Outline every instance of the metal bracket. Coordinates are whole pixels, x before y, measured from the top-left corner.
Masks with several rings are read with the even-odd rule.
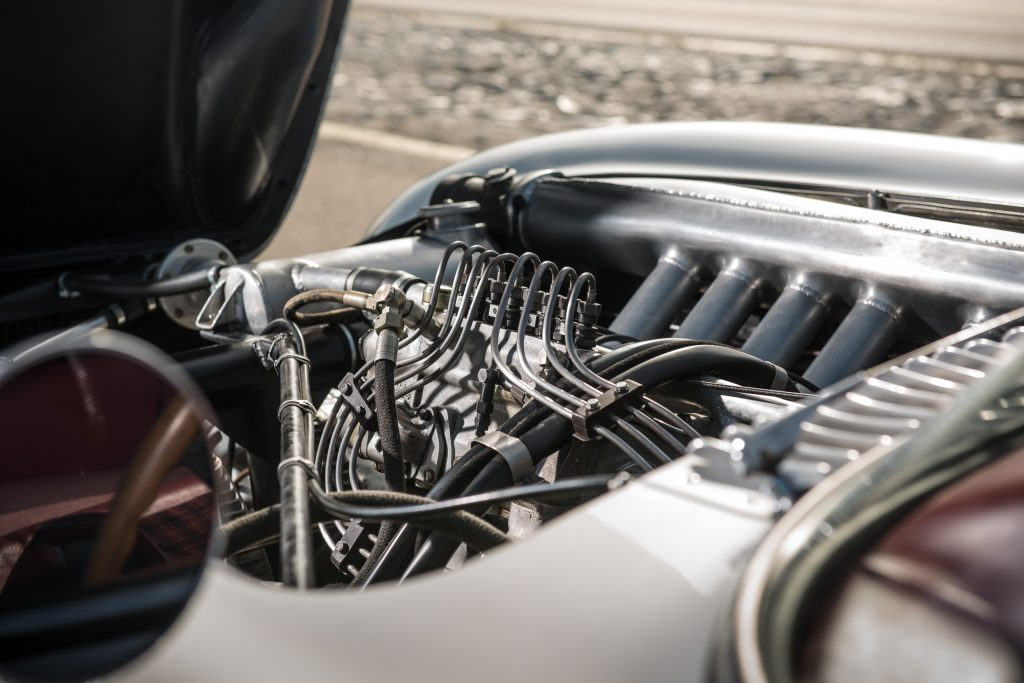
[[[347,373],[338,386],[341,398],[351,410],[356,419],[363,428],[370,432],[377,432],[376,416],[362,395],[352,373]]]
[[[346,525],[344,535],[337,543],[329,558],[332,564],[339,570],[346,581],[351,581],[365,562],[365,556],[361,553],[365,550],[368,554],[374,543],[376,525],[373,525],[373,530],[354,520]]]
[[[587,404],[573,412],[572,423],[575,438],[585,441],[594,439],[593,428],[610,414],[627,404],[638,405],[643,396],[644,386],[632,380],[626,380],[618,388],[610,389],[598,397],[589,400]]]
[[[237,264],[236,259],[226,247],[218,242],[204,238],[187,240],[173,248],[164,258],[157,268],[153,278],[158,280],[202,269],[207,270],[211,287],[220,283],[217,274],[220,268]],[[207,329],[200,326],[199,321],[208,322],[209,318],[204,318],[200,315],[207,308],[210,291],[199,291],[159,298],[159,305],[172,321],[188,329]]]
[[[450,408],[435,407],[430,409],[432,416],[432,427],[429,435],[430,449],[426,457],[421,463],[415,474],[417,485],[423,482],[427,489],[445,471],[453,465],[457,456],[455,437],[461,427],[462,421],[457,411]]]

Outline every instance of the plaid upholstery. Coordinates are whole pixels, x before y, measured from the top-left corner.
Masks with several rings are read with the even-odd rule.
[[[206,553],[213,517],[213,497],[208,493],[193,498],[166,509],[144,516],[139,523],[139,532],[158,549],[168,563],[190,563],[202,561]]]
[[[136,541],[136,553],[151,569],[166,565],[178,566],[197,564],[204,561],[214,518],[214,497],[210,488],[184,468],[178,468],[166,478],[156,499],[139,520]],[[17,576],[34,575],[45,584],[45,576],[66,573],[60,553],[43,545],[31,544],[43,524],[54,521],[44,517],[25,527],[0,536],[0,592],[10,589],[17,590]],[[110,501],[76,510],[58,515],[55,519],[75,522],[68,534],[81,539],[93,537],[98,531]]]

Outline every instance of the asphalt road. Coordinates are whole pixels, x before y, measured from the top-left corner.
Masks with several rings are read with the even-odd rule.
[[[268,247],[261,255],[262,259],[294,256],[348,246],[361,238],[366,228],[391,200],[407,187],[452,161],[452,157],[441,154],[426,155],[423,151],[403,152],[379,144],[371,145],[340,141],[322,135],[315,149],[299,191],[283,224]]]
[[[1024,1],[1015,0],[484,0],[357,0],[355,6],[486,16],[509,20],[563,23],[617,29],[802,45],[813,45],[993,61],[1024,62]]]

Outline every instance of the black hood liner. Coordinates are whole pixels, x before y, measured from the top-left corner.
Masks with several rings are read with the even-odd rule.
[[[7,4],[0,12],[0,55],[4,63],[4,105],[0,109],[0,214],[5,228],[0,250],[0,271],[7,286],[57,268],[134,257],[139,261],[156,259],[181,240],[201,236],[217,239],[242,256],[255,254],[273,235],[294,195],[313,141],[330,82],[348,7],[348,0],[127,0],[73,1],[42,0]]]

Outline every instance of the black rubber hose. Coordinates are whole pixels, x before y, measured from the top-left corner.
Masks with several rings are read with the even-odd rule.
[[[375,407],[379,435],[383,457],[383,470],[386,490],[404,492],[406,483],[405,468],[402,452],[395,394],[395,362],[389,359],[383,358],[374,361],[374,385]]]
[[[284,332],[285,336],[280,338],[275,365],[279,375],[281,407],[279,413],[282,463],[290,460],[307,461],[313,455],[306,450],[314,428],[313,417],[296,406],[284,411],[284,406],[309,400],[309,386],[308,365],[299,361],[295,356],[308,358],[304,337],[296,324],[283,319],[274,319],[261,332],[261,337],[276,332]],[[309,519],[308,482],[304,472],[293,466],[280,471],[278,476],[279,490],[282,507],[280,534],[281,582],[286,585],[305,589],[315,584],[315,574]]]
[[[452,493],[463,491],[472,480],[491,462],[495,460],[495,452],[483,446],[474,446],[453,464],[430,490],[427,497],[436,500],[442,499]],[[366,574],[362,582],[367,585],[392,578],[398,570],[399,563],[411,549],[415,538],[415,530],[407,525],[403,525],[380,557],[371,564],[369,558],[360,574]],[[509,435],[520,436],[536,426],[550,411],[538,403],[533,402],[509,418],[499,429]]]
[[[209,288],[211,284],[211,269],[194,272],[160,280],[130,280],[68,273],[63,280],[63,288],[76,292],[100,294],[130,298],[156,298],[184,294]]]
[[[655,358],[673,350],[698,346],[706,346],[720,348],[733,348],[724,344],[679,338],[666,338],[643,341],[619,347],[595,359],[593,363],[593,369],[606,377],[612,377],[647,360]]]
[[[437,500],[469,490],[471,482],[478,477],[490,487],[495,488],[511,483],[511,472],[503,459],[496,457],[494,450],[476,445],[454,464],[430,490],[427,497]],[[605,376],[612,376],[625,369],[670,350],[691,346],[701,343],[684,339],[656,339],[623,346],[595,359],[592,364],[593,370]],[[406,525],[401,528],[382,556],[372,564],[364,563],[365,585],[390,579],[396,574],[399,562],[408,555],[415,539],[415,530]],[[566,431],[564,439],[568,440],[568,423],[562,418],[552,419],[551,411],[538,402],[531,402],[500,426],[499,431],[521,438],[546,419],[550,420],[544,434],[555,425]]]
[[[594,368],[605,367],[605,376],[612,376],[626,367],[632,367],[642,360],[654,358],[672,350],[697,346],[727,349],[734,351],[753,361],[768,363],[761,359],[737,350],[730,346],[716,342],[676,338],[668,338],[643,341],[620,347],[598,358],[594,363]],[[813,393],[821,390],[801,376],[780,367],[777,372],[785,372],[791,384],[803,386]]]
[[[24,319],[27,311],[46,310],[53,313],[58,313],[69,310],[81,310],[98,307],[108,302],[108,298],[85,294],[73,299],[64,299],[60,297],[60,291],[56,280],[48,280],[22,289],[17,290],[0,296],[0,323],[4,323]]]
[[[552,452],[559,442],[568,439],[570,432],[568,421],[553,414],[538,402],[531,402],[505,422],[498,430],[521,439],[533,453],[551,447],[545,454]],[[623,347],[594,360],[592,368],[604,377],[614,376],[649,359],[662,355],[667,351],[697,346],[703,343],[680,339],[666,339],[641,342],[631,347]],[[430,491],[429,497],[436,499],[442,498],[449,494],[468,491],[468,483],[493,461],[493,469],[509,471],[504,459],[496,458],[493,450],[478,445],[472,449],[447,472]],[[506,485],[512,482],[504,482],[497,485]]]
[[[254,547],[259,547],[273,542],[279,538],[280,520],[280,504],[270,506],[236,519],[221,527],[218,532],[226,555],[232,555]],[[417,519],[414,524],[456,538],[478,551],[487,551],[509,540],[506,534],[480,518],[460,510],[450,512],[443,516]],[[419,496],[383,491],[343,491],[323,494],[328,498],[344,504],[366,506],[389,506],[422,504],[425,499]],[[315,524],[332,521],[338,517],[318,506],[313,506],[311,513],[311,522]]]
[[[703,345],[697,345],[672,350],[645,361],[615,378],[616,381],[633,380],[644,386],[648,391],[670,381],[706,375],[718,377],[753,387],[774,388],[780,377],[785,377],[785,388],[795,388],[785,371],[773,364],[732,348]]]
[[[650,390],[666,382],[692,376],[714,375],[754,386],[773,386],[780,377],[780,369],[775,365],[724,345],[708,344],[681,339],[676,343],[663,343],[669,340],[656,340],[618,349],[594,361],[594,369],[604,375],[621,372],[614,381],[634,380]],[[520,438],[533,457],[535,463],[555,450],[572,436],[569,422],[560,416],[551,414]],[[424,543],[403,575],[402,580],[439,568],[446,563],[457,546],[447,538],[431,536]],[[512,484],[512,473],[503,458],[493,458],[463,491],[463,495],[472,495]],[[487,509],[478,507],[468,509],[475,514],[482,514]]]
[[[405,464],[403,458],[397,416],[397,410],[395,394],[395,362],[385,357],[374,361],[374,398],[378,430],[382,450],[385,485],[387,491],[405,493]],[[371,570],[392,542],[398,530],[398,525],[389,519],[381,523],[374,546],[353,582],[356,586],[365,582]]]
[[[557,449],[571,438],[571,429],[569,421],[559,415],[549,414],[530,430],[520,436],[520,440],[530,453],[535,463]],[[423,544],[401,578],[403,580],[440,567],[444,565],[459,545],[448,538],[431,535]],[[492,457],[461,493],[465,495],[475,495],[514,483],[512,473],[506,461],[500,457]],[[482,505],[466,509],[473,514],[483,514],[490,505]]]
[[[283,409],[286,404],[309,400],[309,366],[288,355],[308,358],[305,340],[301,331],[296,324],[280,318],[272,321],[261,331],[261,337],[276,332],[282,332],[286,335],[280,339],[275,365],[279,375],[281,407],[279,413],[282,463],[292,459],[307,461],[313,455],[306,450],[314,425],[314,419],[296,406],[288,410]],[[279,492],[282,508],[280,534],[281,582],[286,585],[305,589],[315,584],[315,572],[311,536],[309,532],[309,503],[308,482],[304,472],[296,467],[288,467],[278,473]]]
[[[708,389],[719,393],[740,395],[767,396],[793,401],[809,400],[813,395],[804,393],[760,388],[737,385],[717,383],[712,381],[694,379],[686,380],[686,384]]]
[[[414,502],[387,506],[367,505],[332,499],[314,482],[310,487],[315,503],[327,512],[341,519],[382,520],[386,519],[399,520],[415,523],[421,520],[441,518],[453,513],[515,500],[526,499],[541,501],[565,499],[593,493],[602,493],[624,484],[629,479],[626,474],[612,475],[591,475],[567,478],[551,483],[546,482],[518,485],[437,501],[414,496]]]
[[[618,345],[633,343],[640,340],[630,336],[616,333],[608,333],[598,336],[593,342],[598,345],[605,345],[611,343],[620,344]]]

